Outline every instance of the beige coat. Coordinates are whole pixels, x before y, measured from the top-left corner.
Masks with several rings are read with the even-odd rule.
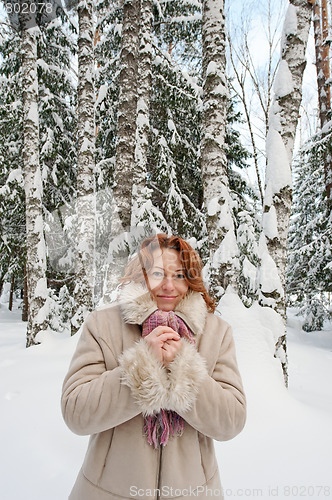
[[[150,347],[141,337],[140,325],[158,307],[142,285],[132,283],[124,288],[118,303],[91,313],[86,321],[63,386],[62,405],[63,416],[70,429],[78,434],[91,436],[85,459],[69,500],[102,500],[138,498],[148,499],[223,498],[213,440],[230,440],[242,430],[245,420],[245,398],[237,365],[233,340],[230,326],[218,316],[207,312],[205,301],[199,293],[190,291],[176,308],[176,313],[183,318],[196,336],[196,347],[182,339],[183,347],[166,370],[150,351]],[[163,409],[175,410],[185,421],[183,435],[170,438],[166,446],[156,450],[148,444],[143,432],[143,416]]]

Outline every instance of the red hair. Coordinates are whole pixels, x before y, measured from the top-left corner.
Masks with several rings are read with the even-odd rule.
[[[185,278],[189,288],[194,291],[201,293],[205,301],[210,312],[214,312],[216,306],[214,301],[208,293],[204,285],[202,277],[202,262],[197,252],[183,239],[177,236],[169,236],[161,233],[145,239],[142,243],[137,255],[128,263],[124,276],[121,280],[121,283],[130,282],[147,282],[147,274],[154,265],[153,252],[158,249],[172,249],[177,251],[184,270]]]

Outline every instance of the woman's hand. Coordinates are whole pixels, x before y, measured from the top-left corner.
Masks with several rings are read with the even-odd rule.
[[[181,339],[180,335],[171,328],[167,326],[158,326],[147,335],[144,339],[150,346],[153,352],[158,359],[162,363],[167,367],[170,362],[173,361],[176,355],[181,347]]]
[[[180,339],[176,340],[169,340],[165,341],[162,350],[163,348],[163,363],[165,367],[174,360],[182,345],[181,338],[180,336]]]

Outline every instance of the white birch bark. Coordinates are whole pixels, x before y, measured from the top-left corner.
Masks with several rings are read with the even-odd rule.
[[[306,61],[305,55],[311,20],[312,8],[308,0],[290,0],[284,24],[281,45],[281,59],[274,86],[274,100],[271,108],[268,134],[266,143],[267,163],[263,218],[263,238],[261,242],[262,261],[259,273],[260,303],[274,308],[281,315],[286,325],[286,307],[285,286],[286,280],[287,246],[292,191],[291,184],[291,167],[294,143],[302,95],[302,82]],[[286,386],[287,379],[286,328],[276,340],[276,350],[275,355],[280,358],[284,372]]]
[[[137,105],[137,83],[138,73],[137,50],[139,42],[139,24],[140,0],[124,0],[123,7],[122,42],[120,58],[119,99],[117,118],[117,131],[115,169],[112,204],[111,239],[108,254],[107,270],[104,285],[103,302],[108,304],[112,299],[112,293],[118,284],[119,280],[123,273],[127,255],[127,232],[130,228],[131,222],[133,179],[135,164],[135,152]]]
[[[27,347],[35,344],[37,334],[46,328],[47,306],[46,301],[47,297],[46,262],[46,252],[43,223],[42,200],[42,182],[39,161],[39,126],[38,103],[37,56],[36,28],[22,31],[22,69],[24,86],[23,87],[23,139],[24,143],[23,150],[24,179],[26,210],[26,267],[28,311],[27,339],[26,343]]]
[[[135,160],[135,149],[137,106],[137,76],[138,72],[137,49],[139,42],[139,12],[140,4],[139,0],[124,0],[123,13],[122,38],[121,54],[120,55],[121,65],[119,81],[119,100],[117,120],[117,132],[115,178],[115,184],[113,189],[112,234],[118,234],[130,226],[131,218],[132,191]]]
[[[131,226],[135,226],[144,220],[149,216],[145,207],[149,206],[150,192],[146,185],[147,171],[147,159],[150,129],[150,103],[152,79],[151,64],[152,66],[152,33],[151,35],[153,17],[151,0],[141,0],[140,19],[140,42],[138,54],[138,78],[137,93],[138,97],[137,106],[136,133],[135,156],[135,166],[133,178],[132,199]]]
[[[210,257],[209,262],[209,274],[210,290],[214,295],[220,296],[230,283],[236,289],[236,278],[238,251],[234,230],[234,225],[231,211],[232,203],[229,192],[229,185],[227,173],[227,162],[225,148],[227,98],[228,94],[226,76],[225,31],[224,4],[223,0],[203,0],[203,7],[203,125],[201,145],[201,163],[203,180],[204,200],[205,205]]]
[[[76,332],[84,320],[87,314],[94,306],[94,277],[95,271],[94,267],[95,249],[95,181],[94,177],[95,165],[95,121],[94,108],[95,104],[94,81],[94,37],[93,14],[93,0],[82,0],[78,6],[79,29],[78,46],[78,100],[77,104],[78,124],[77,190],[76,208],[77,220],[77,228],[76,267],[75,273],[76,285],[74,293],[75,301],[75,313],[72,319],[72,335]]]

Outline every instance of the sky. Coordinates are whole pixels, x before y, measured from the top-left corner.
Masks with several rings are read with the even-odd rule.
[[[283,25],[288,5],[288,0],[259,0],[248,2],[241,0],[226,0],[226,24],[235,48],[240,43],[242,30],[247,26],[249,44],[255,68],[262,74],[266,73],[269,53],[269,46],[267,42],[268,18],[268,5],[271,9],[271,32],[275,28],[276,34],[274,45],[273,66],[277,64],[280,58],[280,39]],[[294,156],[307,139],[316,131],[317,123],[317,90],[313,26],[310,32],[307,49],[307,63],[303,78],[303,97],[300,111],[301,117],[299,121],[294,149]],[[246,89],[249,97],[250,107],[258,147],[261,152],[260,157],[260,173],[263,180],[265,172],[265,139],[263,117],[258,100],[251,84],[247,82]],[[245,124],[239,126],[243,142],[250,149],[250,137]],[[256,174],[253,168],[249,168],[247,174],[252,183],[256,183]],[[228,75],[233,75],[231,65],[228,61]],[[238,109],[242,109],[241,104]]]

